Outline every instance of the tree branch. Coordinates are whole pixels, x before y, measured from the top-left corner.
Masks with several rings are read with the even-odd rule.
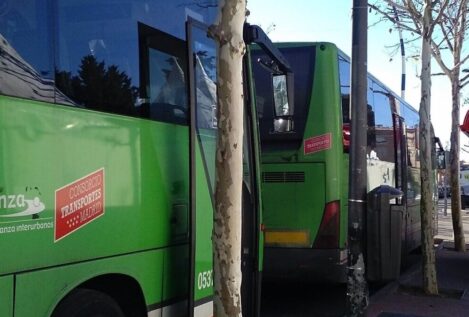
[[[422,15],[416,8],[413,1],[409,0],[406,0],[405,3],[406,4],[404,8],[409,13],[412,18],[412,22],[413,21],[416,28],[420,30],[419,34],[422,35],[422,27],[418,24],[421,24],[422,19]]]
[[[447,7],[449,3],[449,0],[444,0],[443,4],[440,7],[440,8],[439,12],[437,16],[432,23],[430,27],[430,32],[432,33],[433,31],[435,26],[441,18]]]
[[[462,49],[465,37],[466,22],[467,12],[467,1],[469,0],[462,0],[458,9],[458,14],[457,19],[459,23],[457,30],[459,32],[455,34],[459,35],[455,38],[458,49],[457,51],[457,55],[455,61],[458,60],[460,61],[455,63],[455,67],[459,68],[461,64],[460,58],[461,58]]]
[[[439,65],[445,74],[449,77],[451,76],[451,69],[448,68],[444,62],[441,56],[441,53],[439,48],[433,40],[431,40],[432,51],[432,55]]]
[[[468,62],[469,56],[469,54],[467,55],[461,60],[459,60],[461,61],[454,66],[456,67],[461,67],[467,60]]]
[[[454,48],[450,40],[450,38],[444,26],[445,25],[438,23],[440,24],[438,24],[443,34],[443,36],[442,43],[444,40],[447,44],[451,52],[454,52]]]
[[[368,4],[369,7],[376,11],[380,14],[386,19],[394,24],[398,24],[401,28],[407,31],[415,33],[420,35],[420,31],[418,28],[414,28],[408,27],[410,26],[406,24],[396,20],[396,18],[389,13],[383,10],[377,6],[373,4]],[[390,4],[388,5],[392,5],[393,2],[389,0],[385,0]]]
[[[469,74],[466,74],[461,80],[460,78],[460,82],[459,86],[462,88],[466,86],[469,82]]]

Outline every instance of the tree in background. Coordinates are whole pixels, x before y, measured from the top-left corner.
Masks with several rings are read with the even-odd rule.
[[[56,71],[55,78],[57,88],[63,93],[79,105],[91,109],[129,115],[133,114],[135,108],[134,104],[137,96],[137,91],[136,87],[132,86],[130,77],[124,72],[119,70],[118,66],[114,65],[106,66],[104,61],[98,62],[95,57],[91,55],[87,55],[82,58],[77,77],[73,76],[72,73],[64,71]]]
[[[461,252],[465,251],[465,241],[461,216],[461,209],[459,177],[460,173],[459,156],[460,143],[459,134],[459,121],[461,101],[461,89],[469,83],[469,74],[463,76],[462,72],[469,58],[469,53],[464,51],[464,43],[468,30],[468,0],[447,0],[443,1],[431,1],[434,19],[431,41],[431,51],[433,57],[443,72],[433,75],[446,75],[450,81],[452,93],[452,110],[450,161],[451,207],[456,250]],[[386,19],[394,23],[398,22],[393,18],[390,9],[392,5],[396,6],[400,20],[399,25],[409,36],[406,41],[411,42],[422,36],[421,25],[413,16],[420,17],[420,12],[413,10],[412,7],[418,7],[422,1],[413,0],[413,1],[406,0],[394,1],[386,0],[386,4],[371,4],[370,6],[381,14]]]
[[[436,34],[435,29],[442,30],[442,26],[448,18],[446,14],[450,5],[456,5],[459,0],[444,0],[440,1],[424,0],[387,0],[369,4],[371,8],[375,10],[386,19],[394,23],[409,35],[407,41],[412,42],[420,38],[422,43],[420,55],[421,61],[421,100],[419,109],[420,123],[419,130],[421,186],[422,190],[421,195],[422,252],[423,256],[423,290],[429,294],[437,294],[438,290],[436,274],[435,257],[433,246],[433,219],[432,215],[433,207],[432,183],[434,176],[432,170],[432,148],[433,140],[431,132],[430,110],[431,106],[431,56],[441,56],[440,52],[443,41],[435,42]],[[459,201],[459,187],[456,183],[458,193],[452,192]],[[395,18],[396,10],[399,20]],[[442,31],[443,36],[446,31]]]
[[[216,156],[216,183],[214,225],[212,238],[214,254],[214,316],[242,316],[241,301],[241,259],[242,189],[243,109],[242,59],[245,52],[245,44],[243,40],[243,30],[246,14],[246,0],[220,0],[218,19],[209,29],[209,33],[217,43],[218,54],[217,67],[217,108],[218,134]]]
[[[438,21],[438,26],[444,37],[438,42],[432,40],[433,55],[443,72],[449,79],[451,83],[452,95],[452,113],[450,161],[451,203],[453,228],[455,240],[455,249],[461,252],[465,251],[465,240],[460,210],[461,210],[460,190],[459,177],[460,173],[459,156],[460,141],[459,134],[459,121],[461,101],[460,91],[469,81],[469,74],[461,78],[461,70],[463,66],[469,58],[469,52],[463,56],[463,47],[468,29],[467,19],[468,11],[468,0],[451,0],[445,11],[442,19]],[[450,56],[446,54],[442,54],[443,50],[449,50]]]

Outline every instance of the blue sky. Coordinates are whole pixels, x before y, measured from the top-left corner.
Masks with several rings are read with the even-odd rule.
[[[250,11],[248,22],[262,26],[264,30],[269,31],[269,36],[274,41],[325,41],[334,43],[342,50],[350,56],[351,48],[352,20],[351,16],[352,0],[293,0],[289,1],[259,0],[248,0],[247,6]],[[390,24],[381,24],[370,27],[368,31],[368,71],[375,76],[400,96],[401,78],[401,61],[400,52],[391,60],[390,49],[385,47],[398,43],[399,39],[397,31],[389,32]],[[432,109],[431,114],[436,133],[440,138],[444,146],[449,142],[451,126],[451,95],[449,80],[444,76],[432,77]],[[420,99],[419,62],[408,60],[406,64],[407,81],[406,88],[406,99],[412,106],[418,110]],[[369,25],[373,24],[377,18],[372,12],[369,16]],[[469,144],[469,139],[461,134],[461,144]],[[468,108],[462,106],[460,124]],[[469,154],[461,152],[461,159],[469,160]],[[433,67],[433,72],[441,72],[436,63]],[[409,46],[406,53],[410,55]]]

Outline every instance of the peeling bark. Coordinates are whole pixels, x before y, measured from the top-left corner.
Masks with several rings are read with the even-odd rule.
[[[219,13],[217,22],[208,29],[210,34],[218,43],[217,92],[218,110],[217,114],[218,130],[216,165],[216,181],[214,225],[212,238],[214,254],[214,316],[242,316],[241,303],[241,269],[242,177],[243,99],[242,68],[242,61],[245,50],[245,45],[243,41],[243,28],[246,11],[246,0],[221,0],[219,4]]]

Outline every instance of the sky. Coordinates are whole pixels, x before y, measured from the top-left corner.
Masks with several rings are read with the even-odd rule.
[[[353,0],[292,0],[288,1],[270,0],[248,0],[247,5],[250,14],[248,18],[248,23],[260,25],[274,42],[283,41],[323,41],[335,43],[342,51],[351,56],[352,22],[351,15]],[[397,31],[389,32],[390,24],[382,23],[375,25],[378,16],[371,12],[368,17],[368,72],[372,74],[397,94],[401,96],[401,83],[402,65],[400,51],[392,57],[390,47],[399,42],[399,36]],[[440,139],[444,147],[449,143],[451,128],[451,88],[449,80],[446,76],[434,76],[432,82],[431,118],[436,134]],[[419,76],[420,62],[408,58],[406,64],[406,81],[405,100],[418,110],[420,101],[420,83]],[[461,133],[460,138],[461,147],[469,143],[469,138]],[[460,125],[469,107],[461,106]],[[469,153],[461,151],[461,159],[469,161]],[[442,72],[435,63],[432,67],[432,73]],[[410,55],[410,47],[406,47],[406,53]]]

